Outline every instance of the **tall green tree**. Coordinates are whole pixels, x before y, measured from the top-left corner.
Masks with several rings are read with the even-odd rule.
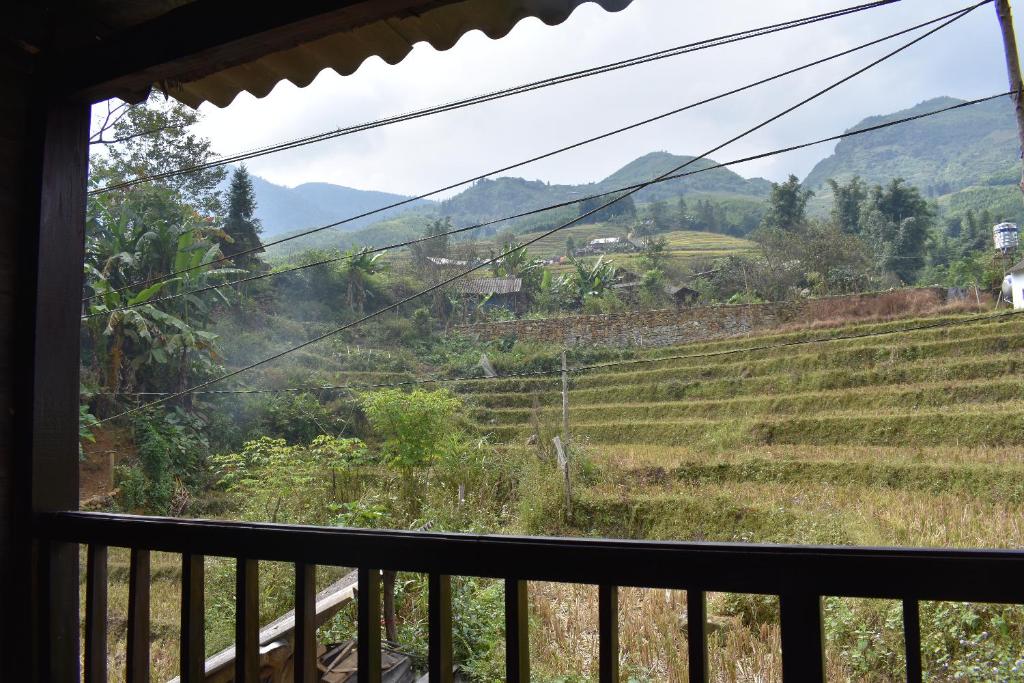
[[[165,173],[185,168],[195,169],[187,173],[145,183],[169,188],[206,217],[216,216],[220,212],[219,185],[226,175],[224,167],[201,167],[215,158],[210,141],[190,131],[200,118],[197,112],[173,100],[154,94],[144,103],[125,106],[117,119],[94,141],[92,157],[90,161],[90,182],[95,188],[140,177]]]
[[[916,187],[907,185],[903,179],[897,177],[884,187],[878,186],[873,187],[861,210],[861,233],[875,252],[876,266],[879,270],[896,275],[902,282],[913,283],[924,264],[925,248],[935,220],[934,212]]]
[[[830,215],[833,225],[847,234],[857,234],[860,230],[860,214],[862,204],[868,195],[867,187],[858,176],[854,176],[845,186],[831,178],[827,182],[833,193],[833,204]]]
[[[668,209],[667,202],[663,201],[656,201],[651,204],[649,208],[649,214],[652,225],[651,226],[653,233],[667,232],[671,228]]]
[[[796,176],[790,175],[785,183],[773,183],[767,210],[761,222],[761,227],[768,229],[779,229],[791,231],[801,231],[806,224],[806,206],[810,198],[814,195],[813,191],[803,188]]]
[[[688,229],[691,223],[691,219],[689,215],[689,211],[685,197],[679,196],[677,204],[677,223],[680,229]]]
[[[256,200],[252,180],[245,166],[241,164],[232,175],[227,196],[227,213],[223,229],[228,238],[222,242],[221,250],[225,257],[232,258],[237,266],[250,268],[258,263],[258,254],[263,252],[260,236],[262,229],[259,219],[255,218]]]

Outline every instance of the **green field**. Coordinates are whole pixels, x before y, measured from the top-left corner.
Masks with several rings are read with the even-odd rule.
[[[663,233],[668,242],[668,262],[673,266],[682,268],[699,261],[732,255],[747,254],[756,249],[756,245],[748,240],[715,233],[679,230]],[[627,231],[623,226],[601,223],[570,227],[543,239],[529,246],[530,254],[537,258],[549,259],[566,255],[566,241],[571,235],[577,248],[583,247],[591,240],[604,237],[625,237]],[[606,257],[621,267],[634,272],[640,270],[639,253],[610,253]],[[538,233],[525,233],[517,237],[521,242],[537,237]],[[551,270],[558,272],[569,267],[556,265]]]

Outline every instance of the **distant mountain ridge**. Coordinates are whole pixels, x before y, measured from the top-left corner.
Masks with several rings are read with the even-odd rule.
[[[262,223],[264,240],[285,234],[330,223],[373,210],[409,198],[405,196],[386,192],[362,190],[321,182],[305,183],[292,188],[275,184],[252,174],[253,187],[257,204],[255,215]],[[358,230],[383,219],[395,217],[408,211],[432,208],[436,204],[428,200],[417,200],[406,205],[344,224],[337,229],[345,232]],[[225,189],[231,175],[224,182]]]
[[[1024,221],[1024,213],[1016,187],[1019,177],[1015,121],[1009,98],[1002,98],[840,141],[832,154],[818,162],[804,180],[804,185],[819,192],[811,204],[814,213],[827,214],[830,198],[824,182],[830,178],[845,181],[857,174],[869,184],[883,184],[900,176],[953,213],[988,208],[1002,220]],[[449,216],[457,227],[485,222],[643,182],[695,158],[658,151],[639,156],[602,180],[581,184],[557,184],[506,176],[478,181],[458,194],[440,202],[423,201],[342,225],[343,235],[333,231],[285,245],[275,253],[284,254],[311,247],[344,248],[356,244],[380,246],[421,234],[428,219]],[[400,195],[358,190],[325,183],[310,183],[289,189],[254,177],[259,216],[264,222],[264,237],[292,233],[377,208],[404,198]],[[637,203],[693,197],[709,197],[748,207],[763,203],[770,194],[772,183],[762,178],[745,178],[727,168],[716,168],[684,178],[663,182],[640,190],[635,196]],[[938,97],[894,113],[866,118],[849,130],[925,113],[964,101],[950,97]],[[540,221],[567,220],[576,214],[572,205],[555,212],[542,214],[531,229],[538,229]],[[686,171],[705,169],[716,165],[712,159],[694,162]],[[491,232],[503,226],[490,226]]]
[[[598,182],[574,185],[559,185],[513,177],[502,177],[479,181],[461,193],[441,203],[439,211],[457,222],[490,220],[512,214],[645,182],[670,170],[693,160],[693,156],[681,156],[662,151],[644,154]],[[716,168],[693,176],[666,181],[643,189],[636,193],[635,200],[640,203],[678,198],[696,194],[733,195],[758,199],[765,199],[771,191],[771,182],[761,178],[747,179],[726,168]],[[715,161],[705,159],[691,164],[684,172],[708,168],[717,165]]]
[[[1008,98],[1000,98],[861,136],[840,140],[833,153],[818,163],[802,182],[807,188],[818,189],[830,178],[845,181],[857,174],[868,183],[884,183],[895,177],[902,177],[929,196],[942,196],[975,186],[1015,185],[1019,178],[1016,127],[1012,106]],[[866,118],[849,130],[855,130],[902,118],[929,112],[963,102],[953,97],[939,97],[922,102],[911,108],[886,115]]]

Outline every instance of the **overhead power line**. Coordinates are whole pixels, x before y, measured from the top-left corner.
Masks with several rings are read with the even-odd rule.
[[[567,372],[578,373],[624,366],[631,366],[681,360],[695,360],[808,345],[861,339],[910,333],[924,330],[993,321],[1024,314],[1024,310],[1013,310],[1005,312],[973,316],[965,318],[938,320],[891,330],[876,330],[808,339],[800,339],[783,342],[731,348],[718,351],[628,359],[570,367]],[[327,385],[300,387],[256,388],[197,391],[192,393],[199,395],[224,395],[282,393],[299,393],[319,391],[361,391],[388,388],[399,388],[418,385],[499,381],[514,379],[523,379],[561,375],[561,368],[546,370],[525,371],[495,376],[424,378],[393,382],[365,384]],[[172,392],[136,392],[119,396],[169,396]]]
[[[320,226],[299,232],[209,262],[176,270],[164,275],[154,276],[119,287],[113,291],[120,292],[137,287],[149,285],[162,280],[261,251],[267,248],[341,226],[348,223],[399,207],[502,173],[602,140],[756,87],[842,57],[956,16],[968,8],[964,8],[929,20],[854,47],[747,84],[719,94],[577,142],[524,160],[495,169],[368,211]],[[95,294],[83,299],[87,301],[102,295]]]
[[[757,131],[826,94],[880,64],[892,58],[945,27],[950,25],[991,0],[983,0],[908,42],[834,82],[739,134],[703,153],[659,175],[627,193],[617,196],[587,212],[515,247],[433,285],[394,302],[360,318],[265,358],[228,372],[178,392],[146,403],[105,419],[104,422],[182,397],[271,362],[353,328],[433,292],[448,286],[482,268],[497,262],[511,254],[560,231],[606,208],[667,176],[677,172],[737,141]]]
[[[150,174],[91,190],[88,194],[97,194],[131,187],[150,181],[166,179],[238,162],[265,155],[376,128],[462,108],[626,68],[808,25],[892,4],[901,0],[877,0],[872,2],[707,39],[593,67],[474,96],[415,111],[323,132],[260,148],[253,149],[229,156],[203,163],[159,173]]]
[[[612,190],[546,206],[436,234],[378,247],[368,248],[356,253],[376,253],[407,247],[434,239],[461,234],[496,224],[574,205],[582,202],[609,196],[650,185],[688,177],[702,173],[790,152],[869,133],[997,99],[1014,94],[1012,91],[962,102],[935,110],[845,132],[840,134],[711,165],[687,172],[671,174],[656,181],[620,187]],[[83,315],[83,320],[194,295],[300,271],[310,268],[341,262],[353,258],[354,254],[345,254],[278,270],[261,273],[225,283],[208,285],[200,288],[153,299],[148,301],[100,312]]]

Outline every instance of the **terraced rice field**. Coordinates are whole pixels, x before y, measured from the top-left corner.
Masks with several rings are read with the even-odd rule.
[[[583,515],[578,515],[573,531],[617,536],[799,542],[1024,546],[1024,528],[1009,519],[1024,510],[1024,423],[1019,407],[1024,396],[1024,320],[1018,317],[889,334],[899,328],[959,320],[950,316],[732,339],[647,352],[640,356],[645,362],[574,374],[570,386],[571,428],[578,449],[601,469],[600,482],[581,491]],[[543,377],[462,385],[478,428],[496,441],[516,447],[525,443],[539,423],[544,440],[560,430],[560,379]],[[960,505],[971,524],[948,525],[947,505]],[[889,505],[918,510],[913,518],[880,514]],[[795,342],[864,334],[875,336],[791,345]],[[877,514],[867,514],[864,502],[878,499]],[[938,525],[924,533],[922,518]]]
[[[1024,354],[1024,316],[884,335],[898,328],[959,320],[950,316],[730,339],[642,353],[649,362],[578,373],[570,383],[570,416],[575,453],[592,466],[579,468],[573,519],[548,524],[547,533],[633,538],[890,546],[1024,547]],[[1010,608],[922,603],[926,680],[1024,680],[1024,653],[1016,636],[989,640],[996,622],[1010,634],[1024,633],[1024,610]],[[883,601],[847,601],[830,598],[826,605],[829,680],[899,680],[903,675],[899,605]],[[556,377],[482,382],[460,386],[480,430],[509,449],[522,449],[539,424],[542,444],[561,430],[559,381]],[[711,648],[715,680],[779,680],[777,614],[774,607],[753,619],[747,617],[766,605],[752,598],[717,596],[708,607],[721,627]],[[632,679],[686,681],[686,661],[677,648],[682,597],[668,592],[634,591],[627,600],[623,658]],[[535,654],[538,669],[559,672],[586,639],[595,601],[585,587],[551,586],[533,604],[545,636]],[[824,338],[836,340],[796,345],[791,343]],[[975,678],[975,661],[988,673]],[[874,333],[878,335],[853,339],[834,338]]]
[[[663,234],[669,243],[668,256],[670,260],[681,264],[690,261],[746,253],[757,247],[750,241],[722,234],[691,231],[673,231]],[[571,235],[578,249],[594,239],[604,237],[625,237],[625,231],[621,226],[605,224],[596,224],[571,227],[529,246],[530,253],[535,257],[547,259],[564,255],[566,239]],[[608,255],[619,266],[632,270],[637,268],[636,261],[639,255],[622,253]],[[523,241],[532,237],[531,233],[519,236]]]

